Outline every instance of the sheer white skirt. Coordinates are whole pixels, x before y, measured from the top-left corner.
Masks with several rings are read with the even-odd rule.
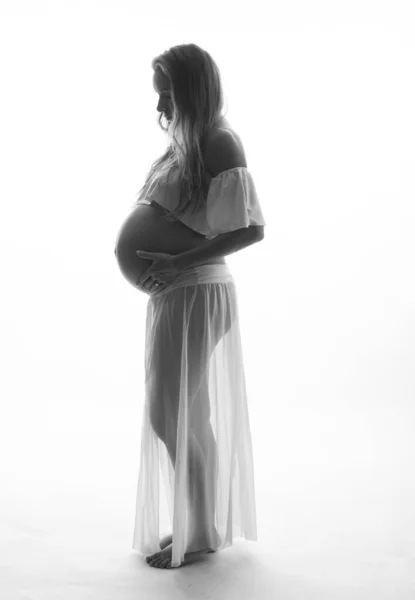
[[[163,481],[172,535],[172,567],[179,567],[191,542],[192,548],[221,550],[232,544],[235,536],[256,542],[257,536],[253,460],[235,282],[227,264],[210,264],[189,268],[165,290],[151,295],[147,304],[145,354],[145,399],[141,438],[141,454],[138,480],[133,548],[144,556],[160,551],[160,472]]]

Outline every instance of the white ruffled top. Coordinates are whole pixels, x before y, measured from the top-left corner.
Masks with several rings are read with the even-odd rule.
[[[252,176],[247,167],[236,167],[220,173],[212,179],[209,187],[206,205],[193,214],[186,212],[179,217],[180,221],[195,231],[205,236],[206,239],[212,239],[220,234],[255,225],[265,226],[266,224],[260,205]],[[155,191],[149,194],[146,200],[141,200],[137,203],[151,204],[154,202],[171,212],[178,206],[179,198],[179,187],[177,183],[167,178],[167,182],[156,187]]]

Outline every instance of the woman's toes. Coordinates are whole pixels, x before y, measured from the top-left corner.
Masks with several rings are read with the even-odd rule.
[[[161,553],[162,552],[157,552],[152,555],[147,556],[146,559],[147,563],[154,562],[155,559],[160,557]]]
[[[155,568],[160,568],[165,559],[164,558],[160,558],[158,559],[154,562],[153,562],[152,566],[157,567]]]

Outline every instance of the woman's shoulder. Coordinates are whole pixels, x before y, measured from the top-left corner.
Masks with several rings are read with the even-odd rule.
[[[242,145],[242,142],[240,137],[233,127],[229,123],[225,118],[222,118],[217,124],[213,126],[209,132],[207,137],[207,141],[208,141],[215,137],[222,132],[227,132],[231,134],[238,142],[238,143]]]
[[[209,160],[208,159],[210,146],[215,139],[217,139],[217,136],[224,132],[230,133],[238,146],[239,151],[243,162],[247,165],[245,152],[242,141],[240,137],[236,131],[229,124],[224,118],[220,123],[216,125],[210,130],[206,140],[204,151],[204,156],[205,164],[208,164]],[[215,176],[210,172],[209,167],[208,170],[212,178]]]

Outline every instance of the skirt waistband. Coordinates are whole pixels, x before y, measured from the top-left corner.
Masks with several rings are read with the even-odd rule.
[[[212,264],[200,265],[186,269],[166,288],[158,292],[152,292],[150,297],[159,297],[172,290],[187,286],[205,283],[234,283],[234,279],[232,273],[227,264],[220,263],[216,264]]]

